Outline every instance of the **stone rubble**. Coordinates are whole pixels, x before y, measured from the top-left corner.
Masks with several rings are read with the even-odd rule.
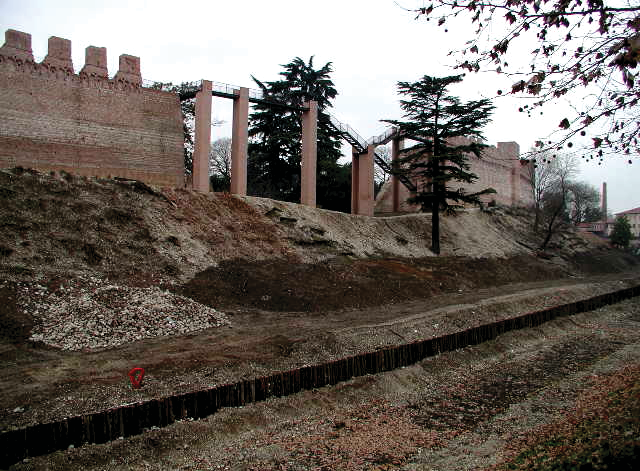
[[[71,351],[87,351],[110,348],[146,338],[174,335],[182,335],[210,328],[231,325],[225,314],[187,298],[164,291],[158,287],[142,288],[119,286],[95,277],[79,277],[66,282],[55,290],[39,285],[24,284],[21,288],[20,304],[22,309],[35,319],[30,340],[44,343],[50,346]]]

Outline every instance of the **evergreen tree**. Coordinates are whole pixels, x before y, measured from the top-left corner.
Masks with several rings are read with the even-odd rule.
[[[486,145],[478,141],[483,138],[480,129],[488,123],[493,107],[489,100],[485,99],[463,103],[457,98],[447,94],[447,88],[451,85],[462,81],[462,76],[452,76],[441,78],[426,76],[414,83],[398,82],[399,93],[407,98],[400,101],[406,121],[384,120],[399,128],[400,134],[416,143],[402,150],[399,161],[400,165],[396,173],[405,175],[420,182],[416,193],[409,201],[416,204],[420,204],[423,211],[432,210],[432,252],[440,254],[439,211],[454,212],[463,203],[480,204],[480,195],[495,192],[492,188],[475,193],[467,193],[463,187],[454,188],[450,183],[455,182],[470,184],[477,180],[478,176],[471,172],[468,160],[470,153],[480,158]],[[459,137],[474,138],[457,145]]]
[[[619,247],[627,248],[632,237],[631,229],[629,221],[626,216],[622,216],[615,219],[614,227],[610,237],[612,244]]]
[[[331,61],[318,69],[314,69],[313,56],[307,62],[297,56],[292,62],[282,65],[281,79],[271,82],[263,82],[254,77],[253,79],[263,92],[265,99],[275,102],[282,102],[298,107],[310,100],[318,102],[317,161],[317,202],[320,207],[348,212],[351,197],[338,185],[351,184],[344,177],[345,168],[338,163],[341,153],[340,137],[331,126],[326,110],[332,106],[331,101],[338,95],[329,74],[333,71]],[[269,197],[280,200],[297,202],[300,198],[301,126],[300,112],[288,107],[260,103],[256,105],[250,119],[250,136],[248,168],[249,190],[252,195]]]

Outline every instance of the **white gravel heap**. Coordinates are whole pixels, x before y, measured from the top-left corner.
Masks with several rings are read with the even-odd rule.
[[[34,317],[35,324],[30,340],[43,342],[51,346],[72,351],[110,348],[141,339],[161,336],[178,335],[231,324],[225,314],[186,298],[154,287],[148,288],[136,288],[112,285],[92,277],[75,279],[53,292],[42,286],[23,287],[23,309]]]

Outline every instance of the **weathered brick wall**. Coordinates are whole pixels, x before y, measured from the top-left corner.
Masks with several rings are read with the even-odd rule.
[[[49,52],[43,63],[34,63],[30,35],[10,30],[6,34],[5,44],[0,50],[0,167],[24,166],[44,171],[61,170],[80,175],[104,177],[117,176],[136,179],[162,186],[182,186],[184,175],[182,121],[178,96],[174,94],[142,88],[138,58],[126,55],[120,56],[120,69],[113,79],[108,79],[105,48],[87,47],[85,65],[79,74],[74,74],[71,59],[71,42],[53,37],[49,39]]]
[[[498,193],[483,196],[482,200],[487,203],[493,200],[500,204],[515,206],[531,206],[533,202],[532,189],[528,173],[529,161],[519,160],[519,145],[514,142],[500,142],[497,147],[491,146],[486,149],[481,160],[474,156],[470,156],[471,171],[479,177],[475,184],[465,186],[466,191],[470,193],[482,190],[491,187]],[[387,182],[381,190],[376,199],[375,213],[380,214],[389,214],[393,212],[393,203],[391,187],[391,183]],[[406,203],[410,193],[402,183],[399,187],[400,193],[400,213],[413,212],[420,210],[417,206]]]

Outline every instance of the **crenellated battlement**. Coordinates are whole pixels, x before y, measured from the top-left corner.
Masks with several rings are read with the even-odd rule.
[[[48,51],[44,60],[40,63],[35,62],[32,49],[31,34],[11,29],[5,32],[5,43],[0,49],[0,55],[5,60],[0,60],[0,63],[12,64],[14,68],[56,75],[63,71],[62,76],[75,75],[71,53],[72,44],[70,40],[54,36],[50,37],[48,41]],[[109,80],[107,64],[107,51],[105,47],[88,46],[85,50],[85,63],[77,76],[80,80],[89,78]],[[139,57],[122,53],[119,57],[119,67],[118,71],[111,80],[115,82],[124,82],[133,86],[140,86],[142,81]]]
[[[71,41],[63,38],[53,36],[48,39],[48,53],[43,62],[44,64],[61,69],[69,71],[72,73],[74,72],[71,54]]]
[[[124,54],[119,57],[119,70],[109,79],[106,48],[90,46],[85,49],[85,62],[79,72],[74,71],[71,40],[53,36],[49,38],[47,55],[40,63],[34,60],[30,34],[14,30],[6,30],[4,44],[0,49],[0,168],[20,166],[46,171],[65,171],[79,175],[105,177],[114,176],[136,179],[163,186],[182,186],[184,172],[182,119],[178,94],[142,87],[139,57]]]
[[[14,58],[23,61],[33,62],[34,60],[31,45],[31,34],[25,33],[11,29],[10,29],[5,32],[5,43],[0,49],[0,54],[5,56]]]

